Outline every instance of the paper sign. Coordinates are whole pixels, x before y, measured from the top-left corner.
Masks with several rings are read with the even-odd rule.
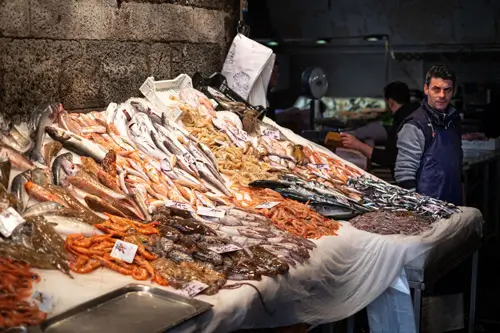
[[[43,312],[48,313],[52,312],[54,305],[54,301],[53,297],[43,293],[36,290],[35,290],[31,296],[30,295],[29,301],[32,305],[33,304],[37,305],[38,309]]]
[[[269,201],[270,202],[265,202],[255,207],[255,208],[260,209],[269,209],[274,207],[280,203],[281,202],[277,202]]]
[[[280,132],[277,130],[272,129],[268,128],[263,128],[261,131],[262,136],[266,136],[276,140],[279,140],[280,138]]]
[[[214,252],[219,254],[237,251],[242,249],[242,248],[236,245],[232,244],[225,244],[227,245],[223,245],[214,247],[208,247],[208,249]]]
[[[186,160],[189,165],[194,164],[196,161],[194,157],[188,152],[187,152],[183,154],[184,159]]]
[[[175,291],[177,293],[187,297],[193,297],[209,287],[209,286],[199,281],[194,280],[190,282],[185,284],[179,289]]]
[[[110,256],[121,260],[128,263],[132,263],[134,259],[136,253],[138,249],[138,245],[130,243],[119,240],[117,240],[111,252]]]
[[[201,206],[197,208],[197,214],[199,215],[218,218],[223,218],[225,215],[225,210],[222,210],[214,208]]]
[[[166,199],[168,200],[165,200],[165,206],[167,207],[176,208],[176,209],[188,211],[193,212],[193,209],[190,204],[178,202],[170,200]]]
[[[329,169],[329,168],[328,164],[308,164],[312,167],[318,169]]]
[[[1,233],[6,237],[10,237],[12,233],[16,228],[17,226],[26,221],[17,212],[13,207],[10,207],[6,209],[0,214],[0,233]]]

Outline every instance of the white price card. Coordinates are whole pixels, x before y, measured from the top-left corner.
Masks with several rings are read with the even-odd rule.
[[[267,201],[269,202],[265,202],[255,207],[255,208],[260,209],[269,209],[274,207],[280,203],[281,202]]]
[[[328,164],[309,164],[312,168],[321,169],[329,169],[329,168]]]
[[[166,207],[175,208],[181,210],[183,210],[193,212],[193,209],[190,204],[169,200],[168,199],[164,201]]]
[[[219,218],[223,218],[225,215],[225,210],[218,209],[209,207],[199,206],[196,213],[199,215],[204,216]]]
[[[189,165],[193,164],[197,161],[196,160],[189,152],[185,152],[183,155],[184,158]]]
[[[51,296],[41,292],[35,290],[31,296],[30,295],[29,302],[32,304],[36,305],[40,311],[47,313],[48,313],[52,312],[54,305],[54,298]]]
[[[261,134],[262,136],[266,136],[276,140],[279,140],[280,138],[280,132],[277,130],[268,128],[264,128],[261,130]]]
[[[228,244],[219,246],[212,247],[208,247],[208,249],[214,252],[219,254],[237,251],[242,249],[242,248],[236,245],[232,244]]]
[[[194,280],[185,284],[179,289],[175,291],[177,293],[187,297],[193,297],[200,293],[209,287],[208,285],[203,283],[199,281]]]
[[[25,221],[21,215],[17,213],[17,212],[13,207],[9,207],[3,211],[0,215],[0,233],[2,233],[4,237],[10,237],[12,233],[16,228],[17,226]]]
[[[134,259],[136,253],[138,249],[138,245],[130,243],[119,240],[116,240],[115,244],[111,252],[110,256],[121,260],[128,263],[132,263]]]

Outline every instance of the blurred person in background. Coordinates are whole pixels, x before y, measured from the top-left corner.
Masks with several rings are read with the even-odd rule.
[[[391,113],[393,118],[393,122],[388,134],[385,148],[375,148],[362,142],[353,135],[345,133],[341,133],[342,147],[358,151],[373,162],[382,167],[390,168],[393,178],[397,152],[397,148],[398,132],[405,118],[412,114],[421,104],[417,102],[410,102],[410,91],[408,86],[402,82],[397,81],[389,84],[384,88],[384,97],[386,101],[386,106]]]
[[[463,154],[461,143],[461,119],[456,109],[450,104],[456,85],[456,78],[454,72],[442,65],[437,65],[430,68],[425,77],[424,92],[426,96],[421,106],[408,117],[404,121],[398,134],[397,145],[397,155],[395,167],[395,180],[399,186],[407,189],[414,190],[418,193],[458,205],[462,204],[462,183],[461,185]]]

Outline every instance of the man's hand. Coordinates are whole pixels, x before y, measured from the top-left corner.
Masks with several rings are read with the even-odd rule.
[[[372,153],[374,148],[362,142],[354,136],[350,134],[345,133],[341,133],[340,136],[341,136],[341,140],[342,146],[343,148],[355,150],[363,154],[366,158],[371,158]]]
[[[343,148],[355,150],[359,151],[360,146],[363,144],[361,141],[354,136],[350,134],[344,133],[340,133],[342,146]]]

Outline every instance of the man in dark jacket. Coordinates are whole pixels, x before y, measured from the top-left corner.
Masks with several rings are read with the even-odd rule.
[[[455,87],[456,81],[454,73],[450,70],[443,66],[432,66],[426,74],[424,88],[425,97],[422,105],[405,120],[398,134],[397,146],[398,150],[395,168],[395,179],[400,187],[416,190],[418,193],[460,205],[462,201],[462,189],[461,182],[463,154],[461,144],[461,119],[456,109],[450,103]]]
[[[420,103],[410,103],[410,92],[409,88],[405,83],[396,81],[389,84],[384,88],[384,95],[387,107],[392,112],[393,118],[393,123],[387,137],[385,148],[375,148],[362,142],[352,135],[345,133],[341,134],[342,145],[344,148],[351,149],[361,152],[365,157],[370,158],[372,162],[384,167],[390,168],[394,178],[394,169],[397,153],[397,148],[396,144],[398,131],[404,119],[419,107]]]

